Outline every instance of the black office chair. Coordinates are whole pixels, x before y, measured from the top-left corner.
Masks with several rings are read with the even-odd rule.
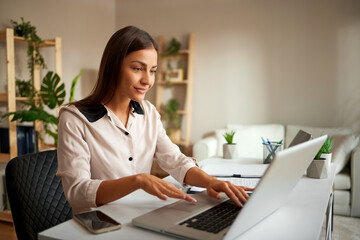
[[[16,157],[7,164],[5,173],[7,190],[16,233],[19,240],[26,239],[37,239],[38,233],[42,231],[72,218],[72,211],[71,207],[67,201],[64,194],[60,179],[55,176],[57,169],[57,154],[56,150],[51,150],[37,153],[24,155]]]

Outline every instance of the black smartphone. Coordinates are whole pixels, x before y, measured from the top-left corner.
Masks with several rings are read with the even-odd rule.
[[[110,217],[104,213],[98,210],[94,210],[96,211],[82,212],[84,213],[75,214],[73,219],[88,229],[90,232],[95,233],[101,233],[119,229],[121,228],[121,224]]]

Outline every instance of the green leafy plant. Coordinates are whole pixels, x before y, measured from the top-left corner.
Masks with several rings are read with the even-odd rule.
[[[16,81],[16,85],[18,90],[18,94],[22,97],[27,97],[32,98],[34,97],[33,92],[34,94],[34,90],[32,82],[30,81],[21,80],[17,79]]]
[[[233,144],[233,140],[235,133],[235,131],[232,130],[228,132],[225,132],[223,135],[228,145],[229,144]]]
[[[181,125],[181,121],[180,116],[178,113],[179,108],[179,104],[177,100],[173,99],[170,99],[170,100],[166,102],[165,107],[164,117],[166,124],[166,130],[168,134],[172,131],[170,130],[175,130],[180,129]]]
[[[172,56],[175,57],[179,55],[179,52],[181,48],[181,43],[173,37],[168,43],[168,45],[164,52],[163,57],[168,57]],[[172,68],[171,62],[169,59],[166,64],[167,69],[168,71],[172,71],[173,67]],[[171,83],[168,81],[167,80],[169,79],[164,79],[167,81],[168,86],[171,86]]]
[[[164,54],[166,56],[175,56],[179,54],[179,50],[181,49],[181,43],[177,40],[175,38],[171,38],[171,40],[169,42]]]
[[[58,137],[57,126],[57,118],[55,114],[50,114],[45,108],[45,106],[51,110],[58,108],[64,103],[64,99],[66,95],[65,86],[61,81],[60,77],[56,73],[49,71],[42,80],[40,91],[36,90],[33,84],[34,65],[38,65],[43,69],[47,68],[44,59],[39,50],[39,46],[44,42],[37,34],[36,27],[32,25],[29,21],[24,21],[24,17],[21,17],[21,22],[11,20],[12,28],[13,26],[15,36],[23,37],[27,41],[28,45],[27,53],[28,59],[28,67],[30,71],[31,80],[27,81],[17,80],[16,85],[21,96],[28,97],[28,100],[22,102],[28,109],[13,112],[3,115],[3,117],[12,117],[11,121],[30,122],[41,121],[43,124],[45,132],[53,138],[56,146]],[[70,94],[69,102],[74,101],[74,97],[75,87],[82,73],[82,71],[73,79]]]
[[[22,102],[30,108],[9,113],[4,115],[3,117],[12,117],[11,121],[19,120],[21,122],[32,122],[39,121],[43,122],[45,132],[49,135],[54,139],[55,146],[57,146],[57,139],[58,135],[57,128],[57,117],[49,113],[45,110],[44,106],[46,106],[50,109],[54,109],[60,107],[64,102],[66,94],[65,87],[64,83],[60,83],[60,77],[56,73],[49,71],[43,79],[42,82],[41,88],[39,92],[34,89],[33,95],[36,97],[30,98],[26,101]],[[82,73],[82,71],[73,79],[72,84],[71,92],[69,100],[74,99],[74,90],[77,82]]]
[[[21,17],[21,22],[18,22],[14,20],[11,20],[11,23],[14,30],[14,34],[15,36],[24,37],[28,44],[27,54],[28,58],[28,68],[30,71],[30,75],[32,79],[33,73],[34,65],[38,65],[45,70],[46,66],[44,59],[39,50],[39,46],[44,42],[37,34],[37,30],[35,26],[34,26],[28,21],[25,22],[23,17]]]
[[[81,70],[79,74],[72,80],[72,84],[70,89],[70,93],[69,102],[73,102],[75,99],[74,100],[75,90],[76,86],[79,79],[83,72],[83,70]]]
[[[65,90],[65,86],[64,83],[60,83],[60,78],[57,74],[52,72],[48,72],[46,76],[43,79],[40,91],[40,95],[42,100],[50,109],[54,109],[55,107],[59,106],[64,102],[64,98],[66,94]]]
[[[329,137],[328,137],[318,152],[315,157],[315,160],[319,160],[321,159],[321,155],[323,154],[327,154],[331,153],[331,149],[332,150],[334,145],[333,144],[334,140],[333,140]]]

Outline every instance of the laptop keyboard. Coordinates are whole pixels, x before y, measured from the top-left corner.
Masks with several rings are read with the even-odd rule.
[[[238,214],[242,208],[236,206],[230,199],[205,211],[180,223],[180,225],[184,225],[188,227],[196,229],[213,233],[217,233],[231,225]]]

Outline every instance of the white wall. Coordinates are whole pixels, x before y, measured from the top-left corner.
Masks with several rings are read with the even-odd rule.
[[[129,25],[139,26],[156,37],[162,34],[169,38],[173,36],[181,40],[190,32],[195,33],[195,64],[193,114],[193,142],[216,129],[224,127],[228,123],[268,123],[301,124],[329,127],[347,126],[360,134],[360,0],[304,0],[300,1],[276,0],[241,1],[237,0],[184,0],[180,1],[158,0],[153,1],[143,0],[125,0],[116,2],[116,27],[120,28]],[[150,99],[156,99],[153,94]]]

